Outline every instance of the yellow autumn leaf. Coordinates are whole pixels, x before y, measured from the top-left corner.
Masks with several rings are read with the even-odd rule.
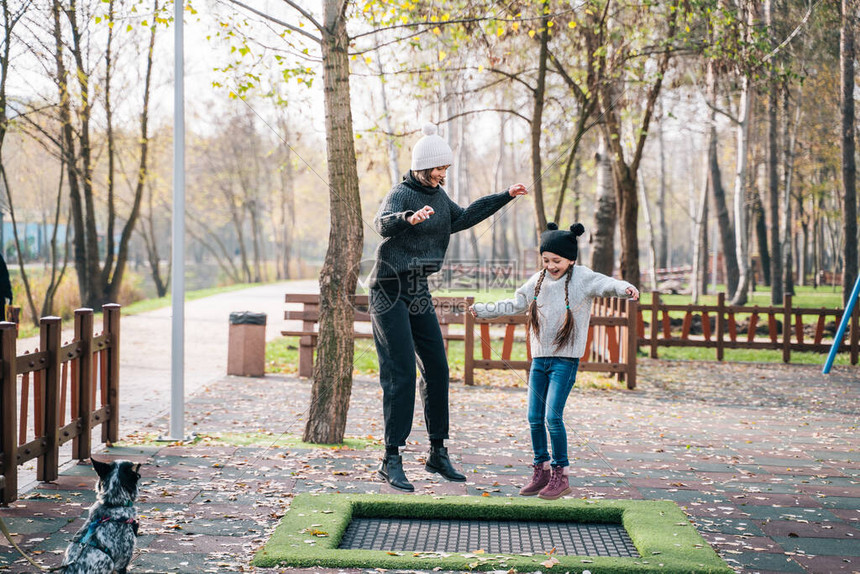
[[[372,63],[372,58],[370,56],[366,56],[365,59],[366,64],[368,64],[368,65]]]
[[[504,27],[500,26],[498,26],[496,33],[497,36],[502,36],[504,33],[505,32]]]
[[[483,72],[484,71],[484,67],[483,65],[479,65],[478,70],[479,72]]]
[[[576,28],[577,24],[575,21],[570,21],[568,25],[570,29]]]
[[[553,21],[549,21],[547,24],[548,28],[551,28],[554,24],[554,22]]]
[[[484,497],[488,497],[491,495],[487,492],[483,492],[482,495]]]
[[[439,27],[434,27],[432,31],[434,33],[432,34],[438,35],[442,32],[441,31]]]
[[[519,27],[519,22],[513,22],[512,24],[512,28],[515,32],[518,31]]]
[[[439,61],[443,61],[447,56],[447,54],[443,51],[439,51],[438,57],[439,59]]]
[[[529,34],[528,32],[530,38],[533,38],[535,34],[535,31],[533,30],[529,30]]]
[[[450,20],[450,14],[447,13],[442,16],[442,22],[446,22]]]

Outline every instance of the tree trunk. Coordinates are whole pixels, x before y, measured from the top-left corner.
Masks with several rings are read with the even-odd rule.
[[[381,98],[383,127],[386,131],[386,146],[388,154],[388,168],[391,187],[393,187],[399,183],[401,176],[398,164],[398,148],[394,137],[386,87],[387,81],[385,77],[382,59],[382,53],[379,48],[379,36],[374,34],[374,40],[376,51],[377,76],[379,81]]]
[[[157,27],[154,22],[151,27],[146,60],[143,101],[140,119],[140,152],[137,174],[137,180],[131,210],[122,229],[118,250],[114,264],[113,254],[107,257],[104,269],[105,273],[102,278],[103,287],[101,291],[104,302],[117,302],[128,259],[129,244],[140,213],[140,208],[148,175],[148,155],[149,149],[148,120],[155,41]],[[157,14],[159,9],[158,0],[154,0],[153,5],[153,13]],[[110,220],[115,218],[114,207],[110,206]]]
[[[708,230],[708,189],[710,184],[708,156],[708,145],[704,155],[706,161],[703,171],[702,182],[696,207],[695,227],[696,231],[693,246],[693,262],[691,278],[691,300],[693,304],[699,304],[700,296],[707,293],[707,270],[708,250],[707,246]]]
[[[769,217],[770,231],[770,244],[773,248],[773,256],[771,260],[771,302],[774,306],[782,304],[784,291],[782,272],[782,260],[779,254],[780,237],[779,208],[779,181],[778,168],[779,164],[777,135],[778,131],[778,88],[775,69],[771,67],[768,89],[767,111],[768,115],[767,150]],[[765,23],[772,39],[774,32],[774,0],[765,0],[764,5]]]
[[[657,125],[657,135],[659,154],[659,185],[657,198],[655,204],[656,217],[658,232],[657,255],[657,267],[663,269],[668,268],[668,232],[666,216],[666,208],[667,186],[666,169],[665,146],[662,119],[662,105],[658,114],[660,119]]]
[[[350,103],[349,48],[345,14],[348,3],[337,0],[325,0],[322,51],[326,120],[327,156],[331,220],[328,249],[320,275],[320,310],[318,343],[309,413],[303,437],[305,442],[337,444],[343,441],[351,392],[354,345],[353,329],[354,309],[349,299],[355,292],[363,241],[363,227]]]
[[[795,119],[792,125],[788,120],[789,108],[789,91],[786,87],[783,97],[784,135],[783,139],[784,143],[783,173],[784,189],[783,203],[784,207],[783,226],[782,255],[783,283],[786,293],[794,295],[794,285],[793,244],[796,237],[791,205],[792,193],[793,165],[796,136],[802,114],[801,99],[798,100],[795,112]],[[802,276],[799,283],[803,284]]]
[[[614,265],[614,253],[615,249],[614,240],[617,212],[611,160],[607,155],[603,138],[601,137],[599,150],[595,157],[597,165],[596,172],[597,197],[594,223],[590,241],[592,245],[591,262],[591,268],[595,271],[611,277]]]
[[[841,5],[842,24],[840,42],[840,57],[841,85],[840,96],[842,168],[843,207],[844,261],[843,290],[843,302],[847,307],[858,273],[857,218],[855,139],[854,127],[855,123],[855,110],[854,99],[855,83],[854,70],[855,50],[854,37],[857,25],[856,18],[857,0],[842,0]]]
[[[294,171],[291,151],[286,151],[280,171],[280,183],[279,206],[280,217],[279,224],[281,243],[278,256],[279,266],[279,279],[287,279],[291,278],[290,266],[292,257],[293,237],[293,231],[295,227],[295,194]],[[281,130],[284,134],[285,140],[289,141],[289,122],[283,119],[279,122]]]
[[[532,170],[532,191],[537,221],[537,230],[539,234],[546,229],[547,223],[543,192],[543,174],[541,150],[542,121],[544,108],[548,53],[549,31],[549,0],[542,0],[539,9],[541,13],[540,26],[540,48],[538,61],[537,84],[533,91],[533,106],[530,126]]]
[[[108,210],[107,227],[105,237],[106,250],[105,255],[105,261],[101,274],[101,284],[107,285],[109,280],[114,261],[115,245],[114,239],[116,218],[115,186],[116,158],[115,136],[113,126],[113,108],[111,102],[111,83],[113,68],[113,25],[108,25],[107,40],[105,51],[105,76],[104,85],[105,111],[108,165],[107,174],[107,198]],[[114,20],[114,10],[115,0],[108,0],[108,22],[112,24]]]
[[[725,191],[722,183],[721,172],[718,159],[718,141],[716,129],[716,93],[717,79],[713,60],[709,60],[707,73],[709,86],[708,93],[712,108],[709,128],[707,156],[707,172],[709,176],[709,182],[714,201],[715,212],[723,255],[726,284],[726,289],[730,300],[735,296],[739,281],[739,274],[735,236],[727,207]]]
[[[770,261],[771,257],[768,236],[768,229],[766,223],[765,212],[760,192],[757,188],[753,190],[754,196],[750,199],[751,209],[751,215],[756,237],[760,263],[762,271],[764,285],[771,286],[771,268]]]
[[[650,287],[653,291],[657,291],[656,262],[656,242],[654,226],[652,221],[649,204],[644,183],[640,177],[638,184],[648,238],[648,248],[650,275]]]
[[[167,277],[162,279],[160,265],[160,255],[158,249],[158,236],[155,229],[152,200],[152,191],[150,188],[147,201],[148,215],[143,219],[141,233],[145,244],[150,271],[159,298],[166,296],[169,283],[170,267],[168,267]]]
[[[741,78],[741,92],[738,117],[738,123],[736,128],[737,146],[737,156],[734,183],[734,212],[735,234],[737,239],[739,272],[740,276],[737,290],[731,301],[732,306],[743,305],[747,302],[750,285],[750,275],[749,238],[747,224],[748,220],[746,210],[747,195],[745,182],[746,178],[750,115],[752,103],[752,92],[749,79],[744,73]]]

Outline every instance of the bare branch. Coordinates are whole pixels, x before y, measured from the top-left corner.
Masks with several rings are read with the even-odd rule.
[[[546,15],[524,18],[500,18],[495,15],[470,18],[453,19],[443,22],[436,22],[428,21],[407,23],[378,28],[352,36],[353,40],[382,32],[399,29],[422,27],[438,27],[442,28],[449,25],[467,23],[477,23],[496,20],[508,22],[526,22],[540,20],[545,17],[550,18],[561,16],[575,11],[574,8]]]
[[[310,33],[296,26],[291,25],[252,7],[238,0],[227,0],[230,2],[242,8],[267,20],[302,35],[318,44],[321,44],[322,40]],[[314,20],[314,23],[318,28],[319,26]],[[286,2],[290,3],[289,0],[283,0]]]
[[[320,32],[324,32],[325,30],[324,26],[317,22],[312,15],[295,2],[292,0],[281,0],[298,12],[305,18],[311,22]]]

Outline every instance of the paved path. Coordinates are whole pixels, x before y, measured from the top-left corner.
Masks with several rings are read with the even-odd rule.
[[[641,360],[638,390],[577,385],[565,413],[570,442],[572,495],[581,498],[669,499],[678,502],[703,536],[737,572],[762,574],[860,572],[860,372],[857,367],[838,367],[826,378],[817,366],[696,363]],[[101,455],[142,461],[144,478],[139,504],[142,534],[131,572],[254,572],[249,562],[289,506],[292,495],[303,492],[392,492],[375,477],[382,433],[379,382],[357,377],[353,387],[346,435],[370,441],[370,446],[347,449],[309,448],[293,441],[302,433],[310,394],[310,382],[295,377],[270,375],[262,379],[223,376],[202,386],[187,402],[187,421],[201,435],[194,445],[165,445],[150,441],[168,422],[161,416]],[[406,471],[420,494],[514,496],[528,475],[529,443],[525,411],[527,393],[515,376],[507,385],[465,387],[456,381],[451,388],[452,436],[448,446],[469,478],[465,484],[446,483],[422,470],[428,442],[420,413],[404,455]],[[54,565],[93,498],[93,473],[87,466],[66,467],[57,483],[43,484],[1,513],[23,546],[47,565]],[[31,573],[0,539],[0,570]]]
[[[284,296],[286,292],[317,292],[319,283],[315,280],[274,283],[220,294],[187,302],[185,309],[185,363],[184,376],[185,396],[189,397],[226,374],[229,322],[229,314],[234,311],[250,311],[267,313],[266,339],[271,340],[279,336],[283,328]],[[172,308],[168,306],[157,310],[121,317],[120,371],[121,375],[120,402],[120,433],[124,434],[140,429],[157,417],[169,412],[171,397],[171,346]],[[32,486],[35,476],[34,463],[22,468],[18,483],[25,489]],[[18,340],[18,352],[36,349],[39,344],[39,337]],[[71,459],[70,443],[61,452],[61,461]],[[66,329],[63,334],[64,340],[71,340],[74,331]],[[159,430],[166,435],[169,430],[169,421]]]
[[[226,375],[229,315],[236,310],[267,313],[266,339],[271,340],[279,336],[283,328],[284,296],[286,292],[318,292],[318,282],[314,280],[275,283],[220,294],[187,302],[185,308],[185,358],[184,381],[186,396],[191,396],[207,384]],[[172,308],[168,306],[157,310],[121,317],[121,362],[120,428],[123,433],[140,428],[157,416],[169,410],[171,393],[171,346]],[[18,353],[37,348],[39,343],[38,337],[18,340]],[[64,339],[72,337],[72,330],[64,332]]]

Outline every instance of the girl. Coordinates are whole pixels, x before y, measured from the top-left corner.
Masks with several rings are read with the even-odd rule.
[[[464,482],[467,478],[453,467],[444,444],[449,428],[448,390],[449,380],[448,364],[441,332],[428,288],[427,277],[441,268],[451,234],[471,227],[487,218],[518,196],[526,194],[525,185],[517,184],[502,192],[483,197],[464,208],[451,200],[443,188],[446,172],[453,160],[452,149],[436,132],[436,125],[426,124],[423,129],[424,136],[413,147],[411,169],[386,196],[373,223],[382,239],[376,251],[376,261],[370,277],[370,311],[373,334],[379,361],[385,431],[385,454],[378,472],[393,488],[409,492],[415,490],[404,474],[399,448],[405,445],[412,427],[416,385],[416,358],[421,377],[420,386],[425,422],[431,445],[424,469],[451,481]]]
[[[543,268],[518,289],[514,298],[493,303],[476,304],[469,308],[474,316],[487,319],[527,312],[527,328],[530,340],[532,359],[529,381],[528,414],[534,458],[532,481],[520,490],[520,495],[527,496],[538,494],[540,498],[553,500],[569,493],[567,439],[562,413],[568,396],[574,384],[580,358],[585,354],[592,299],[603,296],[626,296],[637,301],[640,293],[632,284],[597,273],[585,267],[575,265],[578,253],[577,237],[584,233],[584,226],[578,223],[571,226],[569,231],[558,230],[556,223],[548,223],[548,230],[542,233],[540,246]],[[547,428],[552,446],[552,466],[547,446]]]

